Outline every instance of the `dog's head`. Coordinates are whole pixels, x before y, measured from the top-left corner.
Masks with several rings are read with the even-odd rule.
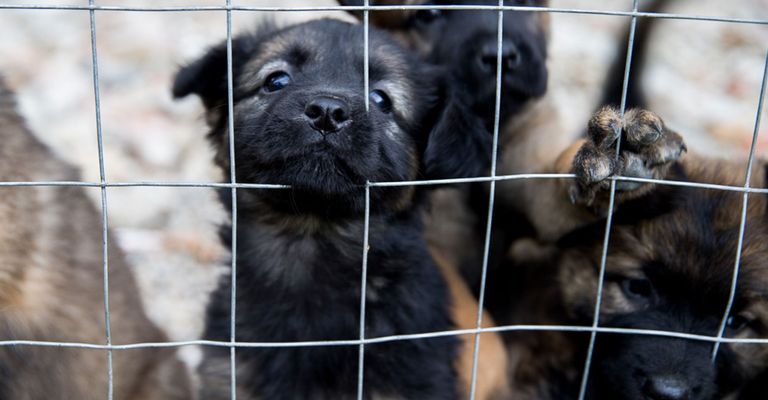
[[[233,38],[232,57],[236,175],[238,182],[288,184],[291,190],[259,191],[259,198],[276,207],[304,212],[334,213],[339,212],[359,214],[364,204],[361,194],[366,181],[404,181],[444,175],[455,176],[479,173],[484,166],[449,164],[446,153],[470,151],[487,152],[483,148],[455,141],[453,129],[478,132],[469,136],[486,137],[479,122],[472,122],[471,113],[451,99],[448,81],[440,70],[420,61],[386,35],[374,30],[370,31],[370,92],[364,93],[364,38],[363,27],[333,20],[319,20],[280,29],[265,28],[256,33]],[[227,56],[226,43],[209,51],[204,57],[181,69],[176,77],[173,92],[176,97],[196,94],[202,98],[211,130],[210,137],[217,151],[216,161],[225,171],[229,171],[229,154],[227,106]],[[403,209],[413,198],[413,188],[372,189],[373,208]]]
[[[497,69],[498,39],[498,11],[458,10],[411,10],[407,11],[378,11],[370,13],[372,22],[393,32],[400,40],[435,64],[449,67],[455,80],[462,86],[464,95],[475,112],[490,126],[494,117]],[[502,93],[501,112],[502,121],[513,116],[531,100],[542,96],[546,91],[548,76],[546,63],[548,35],[548,14],[541,12],[510,11],[504,13],[501,53],[502,81]],[[496,0],[371,0],[370,5],[412,4],[427,5],[499,5]],[[546,6],[547,0],[516,0],[504,2],[508,6]],[[344,5],[363,5],[362,0],[339,0]]]
[[[698,193],[676,211],[629,226],[621,225],[613,227],[610,241],[600,319],[601,326],[676,332],[708,336],[717,336],[729,297],[739,236],[738,217],[723,225],[723,212],[738,215],[738,200],[725,204]],[[597,337],[589,390],[591,399],[701,400],[720,399],[739,392],[745,384],[768,367],[768,347],[751,344],[722,344],[714,364],[712,360],[713,342],[659,336],[600,333]],[[768,222],[763,215],[748,220],[735,299],[724,335],[731,338],[760,338],[768,334]],[[570,312],[584,323],[591,323],[595,300],[602,245],[594,243],[586,247],[569,249],[564,255],[560,279],[563,293]]]

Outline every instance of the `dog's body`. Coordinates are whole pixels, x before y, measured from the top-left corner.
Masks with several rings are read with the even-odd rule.
[[[600,326],[669,331],[716,337],[727,304],[736,255],[743,198],[741,193],[620,181],[616,183],[616,206],[610,240],[600,318]],[[562,157],[553,172],[575,172],[577,182],[552,181],[550,196],[562,202],[549,212],[557,213],[562,236],[557,243],[558,253],[554,257],[563,308],[569,323],[587,325],[592,323],[603,242],[611,173],[625,176],[744,186],[745,164],[682,155],[685,148],[681,138],[652,113],[640,110],[628,111],[624,123],[613,109],[603,109],[591,120],[588,140],[575,143]],[[589,399],[757,399],[764,386],[760,379],[768,369],[768,352],[762,345],[722,344],[715,364],[711,362],[712,342],[653,336],[600,333],[597,338],[588,387]],[[765,195],[750,195],[735,302],[725,329],[726,338],[763,338],[768,324],[767,284],[768,232]],[[554,334],[560,338],[538,355],[539,364],[556,359],[549,368],[542,368],[535,398],[561,399],[575,396],[585,356],[586,335]],[[751,187],[766,187],[766,165],[758,162],[751,177]],[[614,161],[617,132],[622,132],[622,154]],[[557,369],[566,380],[546,382]]]
[[[105,344],[103,293],[101,218],[81,187],[3,187],[0,205],[0,340],[31,340]],[[107,355],[105,351],[19,345],[0,347],[0,398],[17,400],[68,399],[103,399],[107,394]],[[55,156],[29,132],[16,110],[13,95],[0,81],[0,136],[4,144],[0,147],[0,181],[78,181],[77,172]],[[114,351],[114,394],[117,399],[181,400],[190,398],[191,390],[183,364],[177,360],[173,349]],[[144,314],[137,287],[119,249],[110,243],[109,251],[111,316],[113,344],[166,341],[165,336]]]
[[[283,29],[268,29],[234,39],[234,65],[236,165],[237,181],[291,184],[292,190],[238,191],[237,340],[258,342],[355,339],[359,337],[360,280],[363,255],[364,182],[410,180],[459,173],[463,167],[437,157],[463,148],[453,138],[455,128],[469,133],[483,132],[483,127],[454,95],[439,69],[424,64],[378,31],[371,30],[371,110],[364,112],[362,27],[323,19]],[[366,293],[366,337],[451,330],[449,289],[429,254],[423,235],[422,206],[426,194],[417,187],[371,188],[370,245]],[[328,399],[353,398],[357,389],[358,346],[324,347],[237,349],[239,391],[243,397]],[[465,371],[468,357],[457,360],[459,348],[456,338],[446,337],[366,345],[364,385],[365,398],[452,399],[462,391],[454,369],[457,362]],[[226,104],[226,54],[221,46],[178,73],[174,95],[200,94],[206,107],[219,165],[228,171],[226,117],[220,112]],[[228,397],[228,351],[212,349],[203,367],[207,399]],[[208,338],[229,340],[229,284],[220,286],[209,309]],[[452,284],[451,295],[468,296]],[[227,191],[223,198],[226,205],[231,200]],[[461,381],[468,387],[468,377],[462,376]]]

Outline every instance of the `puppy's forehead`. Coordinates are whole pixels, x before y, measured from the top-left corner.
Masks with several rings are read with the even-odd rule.
[[[332,20],[321,20],[295,26],[278,32],[260,43],[259,49],[246,64],[246,72],[251,73],[259,71],[262,67],[277,60],[308,70],[316,69],[335,72],[347,77],[356,76],[362,78],[365,51],[363,27]],[[401,81],[409,78],[410,66],[403,50],[393,42],[383,37],[380,32],[372,31],[369,38],[369,65],[372,79],[384,79]]]

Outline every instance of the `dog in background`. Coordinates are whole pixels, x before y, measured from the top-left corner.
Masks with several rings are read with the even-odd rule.
[[[478,136],[456,129],[454,140],[464,142],[467,150],[454,154],[446,153],[438,156],[454,163],[473,166],[463,176],[481,176],[489,174],[496,98],[498,27],[498,13],[494,11],[462,10],[407,10],[403,11],[377,11],[368,13],[372,23],[384,28],[426,60],[449,69],[451,78],[460,89],[455,95],[472,111],[472,118],[479,118],[487,129]],[[549,35],[549,13],[505,12],[501,53],[502,77],[502,90],[500,114],[500,163],[497,169],[500,174],[536,171],[537,166],[548,166],[544,149],[562,142],[563,149],[573,138],[560,139],[564,131],[558,124],[556,110],[545,95],[548,81],[547,59]],[[488,201],[487,183],[443,188],[434,192],[427,227],[427,236],[431,247],[451,264],[458,267],[472,291],[479,291]],[[496,210],[496,219],[505,223],[494,223],[491,267],[503,253],[497,254],[511,238],[529,232],[525,220],[518,215],[521,208],[518,197],[522,197],[515,187],[509,195],[498,193],[498,197],[505,201]],[[485,0],[371,0],[372,5],[416,4],[422,5],[499,5],[497,1]],[[546,6],[548,1],[508,1],[510,5],[531,6]],[[343,5],[363,5],[362,0],[340,0]]]
[[[432,176],[458,166],[436,156],[460,151],[463,144],[453,140],[453,129],[483,132],[469,110],[452,95],[454,89],[439,69],[420,61],[384,34],[372,29],[370,39],[371,93],[363,94],[363,27],[322,19],[281,29],[267,26],[254,33],[233,39],[234,112],[237,181],[291,184],[291,190],[238,190],[237,340],[246,342],[344,340],[359,338],[359,311],[366,181],[400,181]],[[450,288],[430,256],[423,237],[422,210],[425,193],[420,187],[371,188],[370,241],[366,295],[366,337],[453,330],[450,295],[463,294],[448,276]],[[358,351],[356,346],[237,349],[239,398],[332,399],[354,398],[357,387]],[[364,378],[365,398],[452,399],[468,389],[468,376],[457,377],[455,365],[471,357],[470,340],[460,350],[457,338],[443,337],[366,345]],[[217,163],[225,172],[229,170],[227,122],[226,47],[222,44],[178,72],[173,91],[176,97],[198,94],[205,106]],[[210,347],[202,368],[205,399],[229,398],[229,351]],[[230,287],[224,282],[216,292],[209,307],[206,339],[230,340]],[[224,242],[231,243],[230,228],[222,230]],[[228,189],[221,193],[225,205],[231,201]]]
[[[741,221],[742,193],[618,181],[600,316],[600,326],[669,331],[716,337],[728,302]],[[561,154],[554,171],[576,173],[576,181],[551,181],[551,195],[562,203],[548,212],[558,213],[562,235],[558,241],[557,274],[563,308],[573,324],[588,325],[592,322],[612,175],[743,186],[746,162],[730,162],[686,154],[682,137],[667,127],[657,115],[639,108],[628,111],[623,119],[615,109],[605,107],[590,120],[588,138],[577,142]],[[764,397],[765,377],[768,370],[768,349],[760,344],[722,344],[713,364],[711,342],[658,336],[598,333],[587,394],[589,399],[755,399]],[[726,338],[764,338],[768,328],[768,246],[768,202],[763,194],[750,195],[735,301],[725,327]],[[570,390],[563,390],[562,382],[540,381],[536,398],[560,399],[575,396],[586,352],[586,336],[561,333],[555,345],[541,351],[538,359],[559,359],[556,369],[571,377]],[[768,187],[766,163],[760,160],[751,174],[751,187]],[[621,141],[621,152],[617,160],[615,150],[617,141]]]
[[[82,187],[10,187],[1,189],[0,206],[0,340],[25,340],[94,343],[105,343],[102,268],[103,258],[100,214],[93,206]],[[16,345],[0,347],[0,398],[19,400],[65,399],[102,400],[107,394],[107,352],[82,349]],[[0,81],[0,175],[1,181],[78,181],[78,174],[34,137],[17,111],[14,96],[4,82]],[[185,400],[193,398],[185,366],[176,358],[174,349],[138,349],[113,351],[115,398],[130,400]],[[144,314],[137,287],[119,249],[110,241],[109,248],[111,325],[114,344],[166,341],[166,337]]]

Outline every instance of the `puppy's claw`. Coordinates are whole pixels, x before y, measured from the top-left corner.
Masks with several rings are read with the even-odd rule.
[[[608,149],[614,147],[616,141],[620,138],[622,127],[622,122],[620,114],[614,109],[610,107],[604,107],[594,114],[588,124],[588,135],[590,140],[598,149]]]

